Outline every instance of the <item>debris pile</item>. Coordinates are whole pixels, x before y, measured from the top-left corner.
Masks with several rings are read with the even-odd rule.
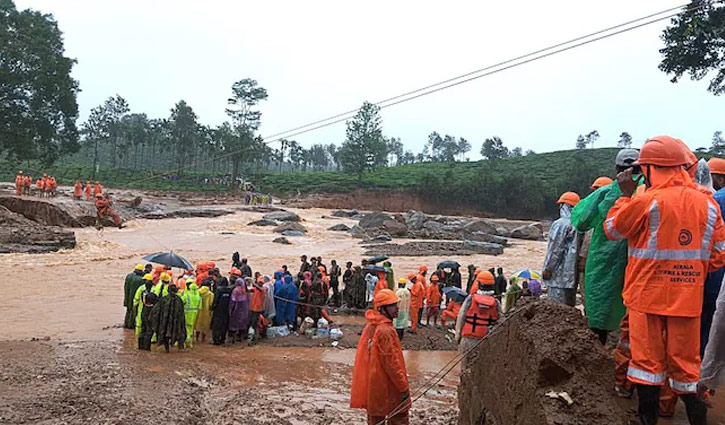
[[[509,424],[608,425],[626,422],[626,415],[617,404],[614,392],[613,361],[590,330],[578,310],[546,300],[542,300],[523,305],[492,330],[490,335],[467,357],[466,367],[461,373],[461,383],[458,392],[461,425],[488,424]]]
[[[47,226],[28,219],[19,214],[15,213],[0,205],[0,253],[15,253],[19,252],[30,253],[40,253],[57,251],[61,249],[71,249],[75,247],[76,243],[75,233],[56,226]]]

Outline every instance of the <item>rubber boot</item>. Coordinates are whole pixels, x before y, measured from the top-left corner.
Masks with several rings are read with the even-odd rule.
[[[642,425],[656,425],[658,420],[659,410],[659,404],[660,386],[654,386],[638,384],[636,386],[639,400],[638,415]]]
[[[707,425],[707,408],[704,402],[698,398],[696,394],[685,394],[680,396],[685,404],[688,420],[691,425]]]

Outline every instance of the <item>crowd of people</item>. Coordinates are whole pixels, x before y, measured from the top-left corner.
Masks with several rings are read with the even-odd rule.
[[[57,193],[57,182],[55,178],[44,173],[41,177],[36,180],[34,186],[33,183],[33,177],[29,174],[24,175],[22,170],[20,170],[15,179],[15,192],[16,196],[29,196],[34,195],[40,197],[55,197]],[[35,189],[33,190],[33,185]]]
[[[574,307],[579,291],[589,326],[604,346],[610,332],[619,329],[621,335],[614,352],[616,391],[621,397],[632,398],[636,389],[639,404],[638,415],[643,425],[655,424],[660,416],[673,416],[678,398],[684,401],[690,424],[706,424],[709,389],[722,386],[725,375],[725,296],[719,296],[725,262],[725,230],[721,212],[725,204],[725,159],[699,160],[683,142],[668,136],[658,136],[647,141],[640,150],[622,149],[615,158],[616,181],[603,175],[591,185],[592,193],[583,199],[573,192],[564,193],[559,200],[560,216],[552,225],[542,274],[551,299]]]

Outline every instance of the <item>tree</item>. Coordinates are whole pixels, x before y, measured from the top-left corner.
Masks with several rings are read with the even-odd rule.
[[[180,100],[171,111],[170,117],[168,121],[169,125],[171,140],[176,152],[176,164],[180,173],[185,162],[188,161],[189,156],[193,155],[196,147],[195,145],[199,139],[197,117],[193,110],[184,100]]]
[[[465,157],[466,153],[470,151],[472,147],[470,143],[466,139],[461,137],[458,141],[457,148],[457,154],[459,157],[458,159],[462,161]]]
[[[576,149],[580,150],[581,149],[585,149],[587,145],[587,142],[584,136],[580,135],[577,138],[576,145]]]
[[[661,37],[666,46],[659,51],[664,57],[658,68],[668,74],[673,75],[671,82],[676,83],[685,73],[689,73],[691,79],[700,81],[714,70],[715,74],[709,84],[708,90],[717,96],[725,91],[725,30],[725,7],[711,0],[693,0],[679,15],[671,19],[671,26],[665,29]]]
[[[403,144],[399,138],[392,137],[386,140],[386,151],[388,159],[388,165],[400,165],[403,154],[404,148]]]
[[[589,133],[585,135],[579,135],[577,139],[576,148],[579,149],[585,149],[589,144],[593,148],[594,142],[600,137],[597,130],[594,130]]]
[[[497,136],[492,137],[494,138],[486,139],[484,142],[481,149],[481,155],[485,158],[491,160],[495,160],[507,157],[509,156],[509,150],[503,144],[502,140]]]
[[[261,121],[261,112],[254,109],[260,101],[267,99],[268,95],[265,89],[257,85],[257,81],[252,79],[243,79],[232,84],[232,95],[227,102],[229,106],[226,110],[227,115],[232,119],[232,127],[234,131],[235,139],[224,146],[232,160],[232,181],[236,181],[242,160],[254,150],[255,137],[254,133],[259,128]]]
[[[510,153],[510,157],[519,157],[523,156],[522,149],[521,147],[517,147],[513,149],[512,149]]]
[[[527,156],[531,155],[535,155],[537,153],[534,150],[530,149],[528,149],[525,153],[524,155]]]
[[[340,168],[340,148],[338,148],[336,144],[331,143],[326,147],[327,151],[327,152],[331,159],[332,163],[335,167],[338,172]]]
[[[75,60],[65,57],[62,34],[52,16],[31,10],[18,11],[12,0],[0,0],[0,153],[4,152],[11,158],[19,160],[39,159],[43,164],[50,165],[63,154],[78,152],[79,148],[76,124],[78,109],[76,99],[79,84],[70,75]]]
[[[631,148],[632,143],[632,139],[631,135],[627,132],[623,132],[620,134],[620,138],[618,142],[618,147],[621,148]]]
[[[712,139],[712,143],[710,151],[713,155],[721,156],[725,155],[725,138],[723,138],[722,131],[716,131],[713,135]]]
[[[314,170],[319,171],[323,170],[328,167],[330,161],[328,155],[327,146],[320,144],[315,144],[310,147],[309,151],[310,161],[312,166]]]
[[[359,186],[362,182],[362,177],[365,172],[385,164],[386,158],[386,146],[385,139],[382,133],[382,121],[378,113],[380,108],[376,105],[366,102],[353,118],[347,122],[346,139],[342,146],[340,156],[341,164],[346,172],[357,175]]]
[[[94,155],[93,158],[93,178],[95,179],[96,168],[100,164],[99,159],[99,143],[103,143],[110,146],[110,166],[116,169],[117,151],[117,147],[119,142],[125,134],[123,123],[123,119],[129,111],[129,106],[125,99],[119,95],[115,97],[110,97],[101,105],[92,109],[87,121],[83,126],[83,131],[86,137],[86,142],[93,144]]]

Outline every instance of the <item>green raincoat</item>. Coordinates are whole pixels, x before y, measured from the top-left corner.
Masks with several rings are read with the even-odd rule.
[[[184,305],[184,309],[186,329],[186,343],[187,347],[191,347],[192,345],[194,330],[197,317],[201,309],[202,299],[199,293],[199,289],[195,283],[191,283],[181,296]]]
[[[572,211],[571,223],[580,232],[585,232],[593,229],[585,270],[586,314],[590,328],[611,331],[618,329],[621,320],[625,312],[622,297],[623,285],[628,253],[626,240],[616,241],[609,241],[604,232],[603,224],[610,209],[622,194],[616,182],[600,188],[579,202]]]

